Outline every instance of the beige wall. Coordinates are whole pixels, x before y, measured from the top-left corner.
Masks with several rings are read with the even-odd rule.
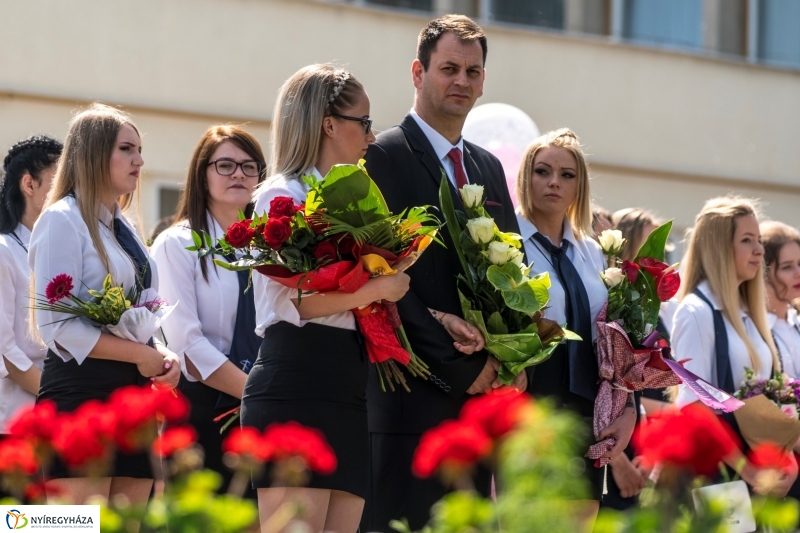
[[[266,146],[273,103],[280,83],[300,67],[311,62],[336,61],[347,66],[368,88],[378,129],[396,124],[411,106],[413,93],[407,70],[414,56],[416,36],[426,18],[392,11],[300,0],[141,0],[127,4],[97,0],[26,0],[22,2],[0,2],[0,20],[26,22],[5,25],[0,35],[0,151],[27,133],[44,132],[63,137],[72,108],[94,99],[127,106],[144,132],[147,176],[143,184],[143,215],[147,225],[154,223],[154,181],[180,181],[193,146],[206,126],[216,122],[252,122],[252,130]],[[800,73],[611,43],[604,38],[581,38],[490,25],[486,91],[479,103],[506,102],[527,111],[542,131],[568,125],[581,136],[591,157],[595,178],[592,186],[599,202],[612,209],[635,205],[652,208],[686,226],[707,197],[732,191],[765,199],[768,214],[800,226],[799,152],[794,145],[800,136]]]

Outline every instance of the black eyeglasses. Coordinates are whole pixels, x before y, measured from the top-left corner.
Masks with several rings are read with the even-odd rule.
[[[240,163],[229,159],[219,159],[214,161],[209,162],[209,166],[213,164],[218,174],[225,176],[230,176],[234,174],[237,167],[241,167],[242,171],[246,177],[258,177],[263,169],[263,165],[259,162],[251,160],[244,161]]]
[[[364,127],[364,134],[370,134],[372,127],[372,120],[363,118],[344,115],[338,114],[331,114],[331,116],[347,120],[360,122]]]

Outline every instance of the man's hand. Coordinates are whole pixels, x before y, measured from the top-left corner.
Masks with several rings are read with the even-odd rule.
[[[627,456],[623,453],[610,462],[612,476],[620,491],[620,495],[624,498],[629,498],[637,495],[645,488],[647,481],[647,476],[630,461]]]
[[[515,378],[510,387],[521,393],[527,391],[528,382],[528,378],[527,374],[524,369],[515,377]],[[496,389],[505,386],[499,379],[495,379],[495,380],[492,384],[492,389]]]
[[[467,391],[467,393],[472,395],[479,394],[491,389],[492,384],[495,380],[497,376],[497,372],[499,368],[499,362],[491,355],[488,357],[484,368],[474,382]]]
[[[604,455],[612,460],[622,453],[628,445],[633,433],[636,421],[636,415],[633,407],[626,407],[621,415],[609,425],[600,432],[597,438],[598,442],[610,437],[615,439],[615,443],[611,450]]]
[[[458,351],[468,355],[483,349],[485,342],[483,336],[477,328],[463,319],[455,315],[431,309],[429,309],[432,315],[445,329],[454,341],[453,345]]]

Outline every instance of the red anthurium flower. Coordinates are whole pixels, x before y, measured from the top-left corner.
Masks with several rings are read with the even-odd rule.
[[[626,275],[630,283],[634,283],[637,279],[640,268],[639,264],[626,260],[622,262],[621,268],[622,272]]]
[[[222,449],[224,452],[242,456],[247,454],[253,459],[259,462],[266,460],[269,451],[263,441],[261,433],[256,429],[252,427],[236,427],[231,430],[230,435],[222,442]]]
[[[29,441],[19,438],[10,438],[0,442],[0,473],[9,474],[13,474],[32,475],[36,473],[39,465],[37,460],[33,443]]]
[[[289,422],[285,424],[274,423],[267,427],[262,437],[263,442],[267,449],[267,461],[279,461],[293,457],[298,457],[302,459],[310,470],[324,474],[329,474],[335,471],[338,464],[334,453],[321,432],[315,429],[303,426],[296,422]]]
[[[45,400],[33,406],[20,409],[11,420],[8,425],[9,432],[12,436],[21,438],[41,444],[49,442],[52,436],[56,419],[58,415],[55,403],[49,400]]]
[[[264,238],[269,246],[275,250],[279,249],[291,236],[291,219],[286,216],[282,216],[269,219],[264,230]]]
[[[645,464],[653,466],[657,463],[666,463],[694,474],[708,476],[718,472],[718,465],[721,460],[738,449],[738,439],[728,425],[723,422],[710,409],[696,402],[685,407],[680,411],[670,412],[649,419],[648,423],[639,427],[634,435],[633,441],[635,448]]]
[[[300,206],[295,206],[292,198],[285,196],[278,196],[271,200],[268,215],[269,218],[287,217],[293,217]]]
[[[54,277],[46,287],[45,291],[45,295],[51,305],[64,298],[72,296],[70,291],[74,289],[73,280],[71,276],[63,273]]]
[[[657,280],[668,267],[669,269],[669,265],[663,262],[650,257],[644,257],[639,259],[639,266],[646,271],[652,276]]]
[[[168,429],[154,441],[152,448],[155,454],[160,457],[169,457],[178,451],[187,448],[196,442],[197,438],[197,432],[190,426],[183,426]]]
[[[231,246],[235,248],[243,248],[249,245],[255,233],[255,229],[250,227],[252,220],[246,219],[229,225],[224,237],[226,242]]]
[[[488,454],[492,448],[492,441],[477,424],[470,422],[449,420],[423,434],[420,443],[415,452],[412,463],[412,472],[418,477],[424,478],[428,477],[441,468],[458,469],[466,469]]]
[[[769,442],[763,442],[755,447],[749,452],[748,457],[751,463],[758,468],[779,470],[782,471],[791,471],[793,467],[793,460],[785,450],[776,444]]]
[[[669,300],[676,295],[680,287],[680,274],[674,270],[662,275],[657,281],[657,295],[660,301],[664,302]]]
[[[471,399],[466,402],[461,411],[460,419],[466,422],[473,423],[482,428],[485,434],[493,438],[500,438],[507,434],[518,424],[522,417],[524,409],[530,405],[532,399],[526,394],[519,394],[510,387],[493,390],[495,391]]]

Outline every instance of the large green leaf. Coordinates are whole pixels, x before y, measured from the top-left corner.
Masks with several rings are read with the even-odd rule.
[[[545,272],[531,279],[526,279],[517,265],[509,262],[501,266],[493,265],[487,269],[486,277],[493,287],[501,292],[504,301],[509,308],[529,315],[538,311],[549,302],[549,290],[550,284],[549,275]]]
[[[651,257],[659,261],[665,262],[665,248],[672,226],[672,221],[668,221],[660,226],[651,233],[639,250],[636,256],[635,260],[644,257]]]
[[[367,173],[365,168],[360,165],[334,165],[321,183],[317,182],[318,191],[312,191],[309,195],[310,202],[314,207],[324,206],[330,216],[354,227],[362,227],[390,217],[391,213],[380,190]]]
[[[459,258],[465,278],[464,278],[471,291],[474,291],[474,281],[475,277],[471,273],[467,259],[461,246],[461,236],[463,229],[457,217],[451,192],[448,179],[442,168],[439,195],[442,213],[445,219],[445,224]]]

